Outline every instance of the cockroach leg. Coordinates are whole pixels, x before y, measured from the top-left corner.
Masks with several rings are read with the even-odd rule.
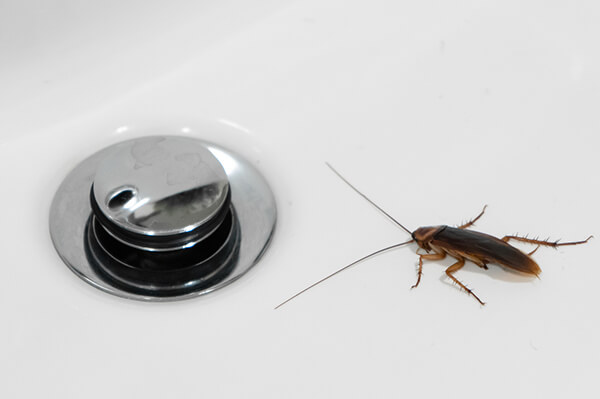
[[[485,205],[479,215],[473,219],[466,223],[457,227],[460,229],[466,229],[472,226],[476,221],[482,217],[487,207],[487,205]]]
[[[413,289],[415,288],[419,285],[422,275],[423,259],[430,260],[440,260],[445,258],[447,254],[443,252],[437,253],[438,252],[431,254],[419,254],[419,263],[417,282],[410,288]]]
[[[586,240],[570,242],[561,243],[557,240],[558,241],[553,241],[533,239],[510,235],[502,237],[502,241],[507,242],[513,240],[533,244],[540,246],[547,246],[555,248],[561,246],[577,245],[586,243],[594,236],[589,236]]]
[[[532,251],[528,253],[528,256],[530,256],[534,254],[540,247],[540,245],[536,245],[538,246]]]
[[[473,292],[472,290],[467,287],[457,279],[453,275],[453,273],[459,270],[464,266],[465,262],[464,258],[457,258],[457,262],[448,267],[445,272],[447,276],[463,289],[469,294],[473,296],[482,306],[486,304],[480,300]]]

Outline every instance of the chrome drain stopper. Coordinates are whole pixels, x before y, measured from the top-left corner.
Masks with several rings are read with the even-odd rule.
[[[156,301],[188,298],[213,291],[239,278],[257,262],[265,250],[273,234],[276,218],[276,208],[272,193],[262,176],[246,161],[235,154],[216,145],[188,137],[170,136],[152,136],[125,141],[106,148],[86,159],[69,174],[57,191],[50,210],[50,233],[56,249],[63,260],[77,275],[96,287],[113,294],[127,298]]]

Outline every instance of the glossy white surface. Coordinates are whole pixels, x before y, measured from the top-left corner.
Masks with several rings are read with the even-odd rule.
[[[146,1],[81,3],[63,0],[55,2],[7,2],[0,13],[0,165],[3,266],[0,270],[2,327],[0,331],[0,397],[265,397],[269,398],[384,397],[597,397],[600,349],[598,239],[579,247],[538,250],[535,256],[543,271],[540,280],[516,276],[496,267],[484,272],[470,263],[456,275],[489,303],[484,308],[441,278],[451,259],[426,264],[420,288],[409,290],[416,277],[414,247],[381,256],[340,275],[274,312],[273,307],[300,289],[358,257],[407,237],[338,180],[323,164],[326,160],[409,228],[430,224],[455,224],[472,217],[487,203],[488,211],[476,228],[498,236],[518,232],[569,240],[600,233],[598,172],[600,80],[600,6],[595,2],[479,1],[400,3],[391,1],[217,2],[199,5],[191,1]],[[68,171],[88,155],[109,144],[132,137],[126,126],[209,126],[231,126],[231,135],[208,129],[202,138],[227,146],[254,161],[271,184],[278,201],[280,220],[275,238],[263,261],[238,283],[201,299],[169,304],[143,304],[109,296],[83,283],[64,266],[52,247],[48,232],[48,208],[54,192]]]

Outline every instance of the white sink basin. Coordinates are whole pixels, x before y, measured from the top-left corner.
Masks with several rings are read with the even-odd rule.
[[[540,280],[514,274],[492,265],[487,272],[469,263],[455,275],[488,303],[483,307],[443,278],[452,258],[426,263],[420,287],[410,290],[416,279],[416,247],[402,248],[352,268],[274,311],[273,307],[306,286],[367,253],[409,238],[346,186],[325,165],[326,160],[407,227],[458,223],[474,217],[485,203],[490,207],[475,228],[500,237],[518,232],[570,241],[600,233],[598,140],[600,91],[600,4],[489,1],[485,2],[297,1],[110,1],[88,3],[63,1],[11,2],[0,7],[0,180],[3,184],[0,310],[4,318],[0,332],[0,397],[209,397],[213,398],[450,397],[596,397],[600,335],[597,242],[554,250],[541,248],[533,255],[543,270]],[[250,159],[270,182],[278,203],[279,222],[274,240],[261,262],[238,282],[202,298],[172,303],[142,303],[110,296],[80,281],[59,259],[48,235],[48,211],[54,192],[69,170],[93,152],[151,128],[177,131],[228,147]]]

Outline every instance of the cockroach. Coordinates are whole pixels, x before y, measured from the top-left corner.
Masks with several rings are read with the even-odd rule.
[[[413,239],[386,247],[369,254],[345,266],[304,289],[280,304],[274,309],[277,309],[303,293],[346,269],[378,254],[415,242],[418,246],[417,253],[419,257],[416,283],[410,288],[416,288],[421,280],[423,264],[423,260],[440,260],[448,256],[453,257],[456,261],[445,270],[447,277],[481,304],[486,305],[473,291],[455,277],[454,273],[461,269],[467,260],[484,269],[488,270],[488,264],[496,264],[527,275],[538,276],[541,272],[540,266],[530,257],[542,246],[556,248],[562,246],[569,246],[587,243],[593,236],[589,236],[586,240],[569,242],[564,242],[535,239],[513,235],[507,235],[500,239],[491,235],[467,229],[483,216],[487,206],[473,219],[456,227],[444,225],[420,227],[412,232],[395,219],[354,186],[327,162],[326,164],[340,179],[398,226],[412,236]],[[509,244],[510,240],[537,245],[533,251],[525,253]],[[423,250],[427,253],[419,253],[419,249]]]

